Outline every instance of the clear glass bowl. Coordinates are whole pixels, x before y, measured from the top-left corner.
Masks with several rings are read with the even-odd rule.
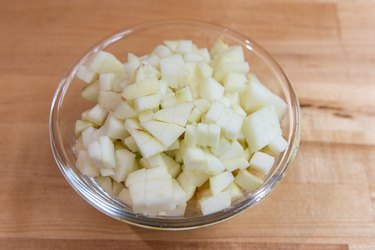
[[[266,197],[280,180],[284,177],[296,154],[300,138],[300,110],[298,100],[291,85],[284,72],[273,58],[261,47],[251,39],[237,32],[218,25],[199,21],[178,20],[143,23],[130,27],[102,41],[85,53],[72,67],[60,82],[54,96],[51,107],[49,125],[51,146],[56,162],[65,178],[78,194],[90,204],[108,216],[133,225],[149,228],[175,230],[189,229],[211,225],[228,219],[242,212],[258,203]],[[279,95],[287,102],[289,109],[282,123],[283,132],[289,143],[289,147],[277,158],[274,166],[266,178],[263,185],[254,192],[245,194],[243,198],[234,202],[230,208],[213,214],[203,216],[197,211],[188,207],[187,213],[181,217],[167,217],[161,216],[149,217],[133,213],[128,207],[106,193],[89,178],[82,175],[76,166],[76,158],[73,149],[76,139],[74,133],[75,120],[79,118],[81,113],[92,105],[81,98],[80,92],[84,84],[74,78],[78,67],[86,61],[88,57],[99,50],[106,50],[116,55],[120,60],[125,61],[128,52],[142,55],[150,52],[156,45],[161,43],[165,40],[182,39],[191,39],[200,47],[210,47],[219,37],[229,44],[239,44],[243,46],[245,55],[250,64],[250,69],[266,86]]]

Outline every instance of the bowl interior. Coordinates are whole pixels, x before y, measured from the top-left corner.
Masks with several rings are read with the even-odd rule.
[[[249,38],[223,27],[212,24],[193,21],[162,21],[138,25],[127,29],[112,36],[91,49],[77,62],[63,79],[57,89],[51,109],[50,125],[51,141],[52,148],[57,162],[66,179],[79,194],[92,205],[111,217],[137,225],[155,228],[178,229],[192,228],[215,223],[225,220],[255,204],[265,197],[282,177],[295,154],[299,143],[299,108],[298,101],[288,80],[279,66],[262,48]],[[283,134],[289,143],[289,148],[278,157],[274,166],[266,178],[265,183],[255,192],[246,194],[243,199],[236,200],[230,208],[214,214],[203,216],[199,213],[194,204],[189,204],[187,214],[183,217],[149,217],[133,214],[128,207],[105,193],[90,179],[80,174],[75,164],[76,158],[73,149],[76,139],[74,132],[75,121],[79,118],[82,112],[94,106],[80,97],[80,91],[84,87],[84,83],[74,78],[77,69],[92,54],[101,49],[111,52],[122,61],[126,61],[128,52],[134,53],[139,56],[150,53],[156,46],[165,40],[182,39],[187,39],[191,40],[200,47],[210,47],[218,38],[222,38],[227,43],[231,45],[239,44],[243,46],[246,59],[250,64],[250,71],[255,74],[267,87],[280,96],[287,102],[289,109],[282,123]]]

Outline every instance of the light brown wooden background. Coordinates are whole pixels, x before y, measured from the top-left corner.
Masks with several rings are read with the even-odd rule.
[[[247,0],[161,1],[146,0],[78,1],[29,1],[1,0],[0,5],[0,239],[0,249],[16,248],[21,249],[83,249],[87,248],[122,249],[170,247],[194,248],[308,249],[375,249],[375,36],[375,1],[369,1],[276,1]],[[289,76],[301,101],[302,111],[302,140],[298,156],[288,176],[262,204],[231,220],[215,226],[186,232],[164,232],[141,229],[110,219],[85,203],[70,187],[60,173],[51,155],[48,133],[48,116],[51,99],[60,78],[83,51],[102,38],[129,25],[148,20],[165,18],[190,18],[211,21],[230,27],[253,38],[261,44],[278,60]],[[181,240],[173,244],[163,240]]]

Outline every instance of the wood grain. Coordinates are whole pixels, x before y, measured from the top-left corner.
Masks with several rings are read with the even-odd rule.
[[[195,248],[214,249],[375,249],[375,47],[375,2],[368,0],[326,0],[312,1],[276,0],[272,1],[216,0],[176,2],[172,0],[104,1],[95,0],[91,1],[3,0],[0,4],[0,117],[0,167],[1,173],[0,212],[0,249],[96,249],[109,248],[148,249],[160,247],[183,249]],[[166,18],[186,18],[207,20],[228,26],[255,39],[271,53],[286,71],[300,99],[302,110],[302,140],[298,156],[287,177],[264,202],[235,218],[212,227],[185,232],[166,232],[141,229],[110,219],[87,204],[69,186],[57,168],[50,151],[48,133],[48,115],[53,93],[61,77],[75,60],[91,45],[112,33],[129,25],[149,20]]]

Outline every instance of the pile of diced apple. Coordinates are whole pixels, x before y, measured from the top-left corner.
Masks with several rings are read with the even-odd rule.
[[[139,57],[129,52],[126,63],[121,62],[109,52],[99,51],[77,69],[76,76],[87,84],[82,91],[82,97],[96,105],[81,114],[81,118],[76,121],[75,132],[77,136],[77,165],[82,174],[91,177],[110,195],[118,198],[136,213],[147,215],[183,216],[189,200],[194,198],[199,209],[203,215],[214,213],[230,207],[234,200],[242,197],[245,192],[252,192],[261,186],[265,177],[273,167],[276,156],[287,148],[288,143],[282,136],[280,124],[287,110],[286,103],[262,84],[255,75],[249,72],[249,64],[245,59],[242,47],[238,45],[230,46],[219,39],[211,49],[199,48],[189,40],[177,40],[158,45],[150,54]]]

